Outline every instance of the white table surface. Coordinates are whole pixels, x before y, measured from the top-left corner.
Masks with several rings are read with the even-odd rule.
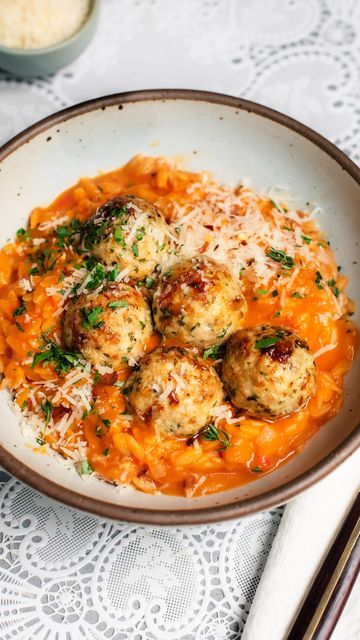
[[[0,496],[0,640],[20,639],[49,640],[232,640],[239,638],[282,514],[281,508],[239,522],[183,529],[155,529],[103,522],[54,503],[2,473]],[[0,72],[0,144],[33,122],[61,108],[89,98],[132,89],[172,87],[205,89],[246,97],[284,111],[324,134],[357,161],[360,156],[359,72],[360,68],[360,1],[347,0],[102,0],[101,22],[93,43],[77,61],[53,77],[22,81]],[[348,640],[360,637],[359,610],[360,585],[359,580],[334,636],[335,640]]]

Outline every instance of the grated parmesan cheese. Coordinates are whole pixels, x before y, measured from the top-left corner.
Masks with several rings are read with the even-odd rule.
[[[332,350],[337,347],[337,343],[333,343],[335,344],[331,344],[325,345],[326,346],[320,348],[315,352],[312,354],[314,359],[316,359],[325,353]]]
[[[73,36],[80,28],[84,22],[89,12],[89,0],[0,0],[0,43],[11,48],[32,49],[37,49],[51,46],[61,42]]]

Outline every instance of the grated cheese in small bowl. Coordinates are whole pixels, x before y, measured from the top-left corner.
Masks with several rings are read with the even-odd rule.
[[[91,6],[91,0],[0,0],[0,44],[10,48],[35,50],[53,46],[67,40],[78,32],[88,17]]]

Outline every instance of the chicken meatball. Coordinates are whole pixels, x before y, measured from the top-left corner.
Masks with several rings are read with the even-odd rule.
[[[139,370],[130,377],[128,384],[128,398],[132,409],[144,418],[148,419],[157,431],[176,436],[191,436],[206,426],[211,419],[211,410],[222,403],[223,397],[222,384],[215,370],[200,359],[196,358],[184,349],[171,347],[156,349],[142,359]]]
[[[109,265],[115,264],[122,268],[127,267],[129,270],[128,275],[132,278],[140,279],[152,273],[156,266],[168,258],[169,242],[166,232],[166,221],[158,209],[153,205],[143,199],[131,196],[118,196],[105,203],[87,223],[84,228],[83,241],[84,247],[102,262]]]
[[[240,291],[240,285],[231,274],[227,267],[208,258],[200,258],[196,257],[176,263],[172,268],[165,272],[161,282],[154,293],[153,304],[153,311],[156,327],[165,336],[174,337],[185,343],[191,344],[201,348],[206,348],[226,341],[232,333],[241,328],[246,310],[246,303]]]
[[[97,294],[82,294],[70,302],[65,315],[63,330],[63,336],[66,346],[82,353],[85,358],[93,365],[110,366],[115,369],[123,368],[127,364],[133,365],[143,354],[145,345],[153,330],[150,309],[140,292],[128,285],[122,283],[112,285]]]
[[[315,390],[315,364],[307,343],[287,328],[271,326],[259,326],[252,329],[247,329],[237,332],[228,343],[225,357],[223,363],[223,381],[234,405],[255,416],[270,419],[276,419],[291,414],[303,406]]]

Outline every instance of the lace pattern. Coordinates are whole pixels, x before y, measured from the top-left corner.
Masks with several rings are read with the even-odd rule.
[[[282,508],[237,522],[182,529],[136,527],[118,523],[105,522],[53,502],[3,473],[0,496],[0,640],[105,640],[233,640],[239,637],[282,514]],[[360,159],[359,90],[360,44],[360,3],[355,0],[146,0],[103,0],[99,29],[93,42],[79,59],[53,77],[21,81],[0,70],[0,139],[2,143],[26,126],[56,110],[88,98],[125,90],[160,87],[181,87],[206,89],[247,97],[283,111],[322,132],[356,160]]]
[[[55,503],[3,473],[0,500],[0,640],[34,638],[44,640],[64,640],[66,632],[72,640],[84,639],[185,640],[192,638],[212,640],[238,639],[282,514],[282,508],[238,522],[199,527],[175,528],[155,528],[105,522]]]

